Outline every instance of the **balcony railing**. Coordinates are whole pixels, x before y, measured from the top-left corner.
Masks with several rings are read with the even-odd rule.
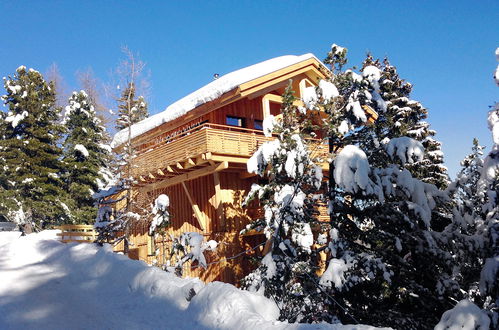
[[[275,138],[264,136],[260,130],[256,130],[215,124],[206,123],[186,131],[179,135],[160,142],[146,150],[139,153],[134,161],[132,173],[134,176],[145,175],[148,173],[154,173],[158,170],[206,153],[245,157],[249,158],[264,142],[273,140]],[[326,156],[328,147],[321,144],[319,148],[314,147],[313,154],[317,155],[320,154]]]

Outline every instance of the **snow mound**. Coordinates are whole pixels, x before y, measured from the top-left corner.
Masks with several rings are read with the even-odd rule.
[[[471,302],[467,300],[462,300],[452,309],[445,312],[442,317],[439,323],[435,326],[434,330],[488,330],[490,325],[490,319],[481,309]]]
[[[255,326],[262,326],[269,322],[274,322],[279,316],[279,310],[276,304],[269,300],[255,293],[247,291],[242,291],[229,284],[218,282],[214,282],[206,285],[192,300],[188,307],[187,312],[192,315],[196,315],[197,321],[202,324],[211,328],[220,329],[222,328],[235,329],[241,328],[242,325],[251,323]]]
[[[259,63],[229,73],[215,80],[167,107],[163,112],[159,113],[131,126],[131,137],[132,139],[152,129],[177,118],[203,104],[211,101],[242,84],[284,68],[309,59],[314,58],[320,63],[321,61],[316,58],[313,54],[310,53],[299,56],[290,55],[278,57]],[[128,128],[119,132],[115,135],[111,145],[113,148],[122,145],[128,138]]]
[[[56,231],[46,231],[21,237],[18,233],[0,232],[0,329],[7,329],[181,329],[303,329],[375,329],[368,326],[348,326],[324,324],[306,325],[290,324],[276,321],[279,311],[274,302],[258,294],[241,290],[229,284],[214,282],[206,285],[197,278],[181,278],[139,261],[131,260],[125,256],[114,253],[109,245],[102,247],[92,244],[64,244],[56,240]]]

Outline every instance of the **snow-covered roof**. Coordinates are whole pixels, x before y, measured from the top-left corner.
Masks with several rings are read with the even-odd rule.
[[[203,104],[214,100],[223,94],[232,90],[240,85],[282,69],[287,67],[313,58],[320,62],[313,54],[309,53],[300,56],[288,55],[274,58],[231,72],[215,80],[181,99],[170,105],[163,111],[131,126],[131,137],[132,139],[145,133],[150,130],[175,119]],[[128,138],[128,129],[123,129],[115,135],[111,144],[113,148],[122,145]]]

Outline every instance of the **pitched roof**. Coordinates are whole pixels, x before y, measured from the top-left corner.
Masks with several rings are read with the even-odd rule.
[[[165,123],[176,119],[201,105],[216,99],[225,93],[237,88],[238,86],[287,67],[313,58],[320,62],[313,54],[309,53],[300,56],[288,55],[274,58],[231,72],[215,80],[181,99],[170,105],[163,111],[131,126],[131,139],[137,137]],[[119,132],[115,135],[111,144],[113,148],[122,145],[128,138],[128,128]]]

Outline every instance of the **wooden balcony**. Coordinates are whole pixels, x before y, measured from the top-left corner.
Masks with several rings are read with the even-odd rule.
[[[223,162],[238,164],[244,167],[248,159],[264,142],[273,140],[275,138],[263,136],[262,131],[237,127],[206,123],[186,131],[176,136],[160,142],[146,150],[139,153],[133,163],[132,175],[145,182],[156,181],[157,177],[175,176],[200,167],[219,164]],[[327,146],[318,144],[313,147],[312,154],[327,156]]]

